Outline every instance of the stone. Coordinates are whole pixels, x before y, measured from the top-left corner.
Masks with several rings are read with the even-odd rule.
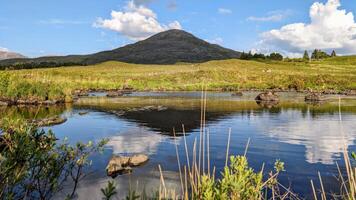
[[[324,96],[322,94],[318,93],[311,93],[306,96],[305,97],[305,101],[314,102],[324,101],[326,100]]]
[[[131,171],[129,169],[128,170],[130,157],[122,156],[113,156],[110,160],[106,168],[107,174],[109,176],[115,176],[118,174],[123,174]]]
[[[139,166],[145,163],[149,160],[148,156],[147,156],[143,154],[138,154],[136,155],[135,155],[131,157],[130,156],[129,164],[132,168],[133,167]]]
[[[4,101],[0,101],[0,106],[8,106],[9,104],[9,103]]]
[[[254,99],[257,101],[279,101],[279,99],[278,95],[273,92],[263,92],[265,93],[261,93]]]
[[[112,91],[108,92],[106,96],[111,98],[123,96],[124,94],[122,92],[118,91]]]
[[[90,112],[79,112],[78,114],[81,116],[86,115]]]
[[[233,94],[230,96],[243,96],[243,93],[238,91],[238,92],[231,93]]]
[[[110,160],[106,168],[107,174],[108,176],[115,177],[118,175],[120,175],[130,173],[132,172],[132,167],[135,167],[140,166],[144,164],[149,160],[148,156],[147,156],[143,154],[138,154],[130,157],[126,156],[113,156]]]
[[[67,119],[59,117],[53,117],[44,119],[36,120],[32,120],[32,123],[39,127],[49,126],[58,125],[66,122],[67,120]]]

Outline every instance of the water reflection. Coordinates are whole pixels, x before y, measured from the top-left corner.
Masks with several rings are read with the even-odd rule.
[[[334,161],[341,157],[344,146],[348,147],[354,144],[356,136],[356,125],[355,116],[346,115],[340,124],[339,117],[337,114],[333,115],[327,114],[314,117],[309,111],[305,114],[297,110],[284,110],[279,114],[278,118],[284,122],[282,123],[273,123],[273,118],[264,118],[259,122],[258,126],[265,131],[263,131],[271,137],[279,140],[279,141],[291,144],[304,145],[306,148],[305,156],[307,162],[312,163],[335,164]],[[342,132],[342,126],[347,128]]]
[[[108,142],[107,146],[111,148],[114,154],[127,154],[142,153],[151,155],[157,153],[157,146],[161,143],[168,138],[157,133],[146,130],[138,129],[134,128],[123,132],[119,135],[110,137],[110,141]]]
[[[224,163],[228,128],[232,128],[233,132],[231,140],[231,153],[238,154],[243,153],[247,139],[251,138],[251,146],[248,154],[251,165],[257,169],[261,167],[261,162],[267,162],[266,167],[273,167],[273,161],[279,158],[286,162],[288,176],[284,181],[287,185],[292,182],[298,192],[306,195],[309,191],[304,187],[312,179],[317,179],[317,171],[327,175],[329,181],[337,170],[334,162],[342,159],[343,145],[346,144],[350,150],[356,150],[355,144],[356,132],[356,100],[343,100],[341,110],[343,118],[342,124],[344,128],[344,140],[340,132],[338,101],[325,102],[321,105],[309,105],[304,102],[304,98],[298,94],[290,94],[282,95],[278,105],[258,105],[254,100],[254,94],[248,94],[243,97],[232,97],[227,94],[216,95],[210,94],[207,101],[206,125],[211,131],[211,163]],[[141,168],[135,169],[134,174],[120,177],[116,179],[120,189],[124,194],[130,184],[135,185],[138,181],[141,189],[147,185],[151,186],[158,183],[157,168],[158,163],[172,176],[172,187],[177,183],[175,179],[177,168],[176,155],[174,141],[171,136],[173,127],[180,133],[182,124],[186,126],[188,147],[191,149],[200,127],[200,94],[163,93],[151,95],[146,93],[119,98],[92,97],[82,99],[72,106],[41,108],[39,112],[37,108],[1,108],[1,117],[10,116],[18,116],[27,118],[44,117],[61,114],[69,119],[65,124],[51,127],[60,138],[68,137],[73,142],[79,141],[98,140],[109,137],[110,141],[104,154],[93,158],[93,168],[96,172],[81,185],[79,191],[83,198],[99,197],[100,193],[99,188],[104,186],[109,179],[105,174],[105,167],[112,154],[146,153],[150,155],[150,161]],[[184,145],[181,137],[177,141],[180,150],[184,153]],[[331,188],[335,187],[330,180],[324,187]],[[166,109],[146,109],[160,106]],[[84,111],[89,113],[85,115],[77,114]],[[185,159],[183,154],[182,161]]]

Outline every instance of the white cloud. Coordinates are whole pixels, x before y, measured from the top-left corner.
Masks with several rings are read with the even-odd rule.
[[[325,4],[317,2],[312,5],[310,9],[310,15],[311,21],[309,24],[303,23],[296,23],[283,26],[282,28],[269,31],[262,34],[262,40],[259,45],[281,51],[288,54],[299,53],[303,52],[305,50],[312,50],[316,48],[328,51],[334,49],[340,54],[352,54],[356,53],[356,25],[353,13],[340,9],[340,0],[329,0]]]
[[[327,114],[316,117],[318,118],[312,117],[312,112],[303,113],[296,110],[283,110],[280,114],[285,121],[282,125],[270,126],[269,118],[259,122],[260,128],[271,137],[278,139],[278,141],[290,144],[301,145],[305,146],[305,158],[308,163],[315,163],[332,164],[340,158],[341,158],[345,147],[347,148],[355,144],[356,134],[356,125],[353,120],[355,118],[350,118],[343,120],[341,125],[337,115],[327,115]],[[349,128],[343,133],[341,126]]]
[[[0,47],[0,51],[4,52],[8,52],[10,50],[6,49],[8,48]]]
[[[118,32],[132,40],[142,40],[154,34],[170,29],[181,29],[182,27],[178,21],[174,21],[166,25],[159,22],[156,14],[152,10],[148,8],[143,5],[138,5],[131,1],[130,0],[124,10],[125,11],[111,11],[111,19],[103,19],[99,18],[94,24],[94,27],[109,29]]]
[[[224,8],[219,8],[218,11],[219,14],[232,14],[232,10]]]
[[[269,12],[267,16],[259,17],[255,16],[251,16],[247,18],[248,21],[252,21],[267,22],[275,22],[284,20],[284,19],[290,15],[291,15],[291,11],[289,10],[285,10],[287,11],[273,11]]]

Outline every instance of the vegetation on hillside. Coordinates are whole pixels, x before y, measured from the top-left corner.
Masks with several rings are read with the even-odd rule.
[[[55,68],[9,71],[2,71],[0,74],[0,96],[3,98],[25,98],[56,99],[70,98],[73,91],[77,89],[103,89],[107,90],[116,89],[127,87],[142,91],[146,90],[159,91],[186,91],[201,90],[201,85],[206,84],[208,90],[225,91],[258,89],[259,90],[273,89],[286,90],[294,89],[299,90],[329,91],[327,90],[339,91],[356,90],[356,57],[352,56],[345,57],[336,57],[308,62],[293,62],[267,60],[263,61],[248,61],[236,59],[217,61],[213,61],[197,64],[180,63],[173,65],[146,65],[130,64],[118,62],[107,62],[96,65],[82,67],[78,66],[62,68]]]
[[[222,47],[216,44],[211,44],[203,40],[198,38],[193,35],[182,30],[168,30],[157,34],[147,39],[112,50],[99,52],[94,54],[86,55],[53,56],[49,57],[42,57],[31,59],[11,59],[0,61],[0,69],[26,69],[55,67],[75,65],[83,65],[83,66],[96,64],[108,61],[119,61],[128,63],[151,64],[173,64],[179,62],[199,63],[214,60],[221,60],[235,58],[239,58],[241,53],[233,50]]]

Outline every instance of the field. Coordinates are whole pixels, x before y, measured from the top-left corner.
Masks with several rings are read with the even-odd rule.
[[[214,61],[198,64],[179,63],[174,65],[146,65],[130,64],[118,62],[107,62],[96,65],[24,70],[4,71],[0,77],[0,81],[4,82],[4,76],[8,79],[8,84],[1,84],[0,93],[1,97],[21,98],[38,97],[42,98],[47,94],[46,98],[53,99],[60,97],[68,96],[73,91],[77,89],[120,89],[125,86],[142,91],[146,90],[155,91],[186,91],[201,90],[203,84],[210,90],[226,91],[258,89],[256,90],[277,89],[286,90],[293,89],[300,90],[329,91],[347,91],[356,89],[356,56],[348,56],[325,59],[320,61],[304,62],[293,61],[289,62],[283,61],[250,61],[234,59],[230,60]]]

